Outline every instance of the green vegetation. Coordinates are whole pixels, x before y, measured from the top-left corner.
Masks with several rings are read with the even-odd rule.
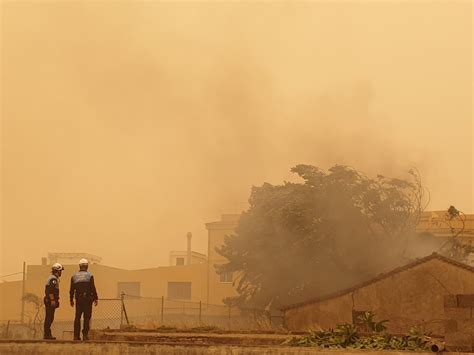
[[[338,325],[335,329],[327,331],[320,331],[316,332],[312,331],[306,336],[294,337],[289,338],[281,345],[329,348],[368,349],[377,350],[395,350],[418,351],[430,349],[435,345],[435,349],[440,349],[440,345],[434,342],[433,339],[425,335],[420,329],[415,327],[411,329],[408,335],[394,335],[386,333],[386,324],[389,320],[375,321],[375,313],[368,311],[363,315],[358,317],[359,325],[347,324]],[[360,334],[358,330],[362,328],[367,334]]]
[[[372,311],[367,311],[363,315],[358,317],[358,319],[361,323],[365,325],[367,329],[367,331],[380,332],[386,330],[386,326],[384,325],[389,321],[387,320],[383,320],[378,322],[374,321],[375,315]]]
[[[396,350],[419,351],[429,349],[433,344],[430,338],[421,334],[415,330],[411,331],[410,334],[402,336],[391,335],[386,333],[375,333],[368,335],[360,335],[354,325],[350,324],[338,325],[335,329],[327,331],[311,332],[306,336],[292,337],[286,340],[282,345],[309,347],[334,348],[362,349],[383,350]]]

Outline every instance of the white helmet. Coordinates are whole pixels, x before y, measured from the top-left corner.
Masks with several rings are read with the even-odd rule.
[[[52,265],[52,270],[55,271],[60,271],[64,270],[64,266],[63,268],[62,264],[58,263],[56,263]]]
[[[87,259],[84,258],[79,261],[79,265],[87,265],[89,264]]]

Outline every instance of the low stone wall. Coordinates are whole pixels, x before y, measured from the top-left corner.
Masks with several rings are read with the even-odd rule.
[[[183,345],[190,346],[194,345],[219,346],[242,346],[246,347],[253,346],[278,346],[288,339],[288,334],[275,334],[233,333],[228,332],[220,333],[214,333],[176,332],[168,333],[148,331],[131,332],[121,331],[110,331],[104,330],[102,331],[95,331],[90,334],[92,340],[106,342],[141,343],[148,343],[172,345]]]
[[[474,319],[473,315],[474,301],[474,294],[460,294],[458,295],[453,295],[445,296],[444,301],[445,323],[445,341],[447,349],[454,351],[474,351]]]
[[[79,343],[69,342],[35,342],[19,341],[17,342],[0,342],[0,354],[26,354],[71,355],[129,355],[133,354],[188,355],[347,355],[362,355],[366,354],[375,355],[381,354],[386,355],[407,355],[407,352],[384,351],[358,351],[336,350],[328,351],[310,348],[268,347],[247,347],[225,346],[187,346],[138,343],[118,343],[96,342]],[[416,355],[431,355],[432,353],[417,352]]]

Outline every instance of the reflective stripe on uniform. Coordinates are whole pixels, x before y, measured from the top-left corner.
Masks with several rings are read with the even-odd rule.
[[[76,272],[72,277],[73,284],[74,283],[79,283],[86,282],[90,282],[92,275],[90,272],[82,271],[78,271],[80,272]]]

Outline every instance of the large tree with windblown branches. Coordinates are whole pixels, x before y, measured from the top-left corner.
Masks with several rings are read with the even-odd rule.
[[[415,250],[412,246],[415,227],[422,210],[423,190],[418,173],[411,171],[407,180],[378,176],[372,179],[349,167],[337,165],[325,172],[316,167],[308,165],[298,165],[291,170],[304,180],[300,183],[285,182],[281,185],[264,184],[260,187],[253,187],[249,201],[250,207],[242,215],[234,235],[227,236],[224,245],[216,250],[228,259],[228,263],[217,267],[218,272],[235,272],[238,295],[225,301],[243,307],[266,307],[273,308],[337,290],[369,278],[381,272],[404,263],[414,257]]]

